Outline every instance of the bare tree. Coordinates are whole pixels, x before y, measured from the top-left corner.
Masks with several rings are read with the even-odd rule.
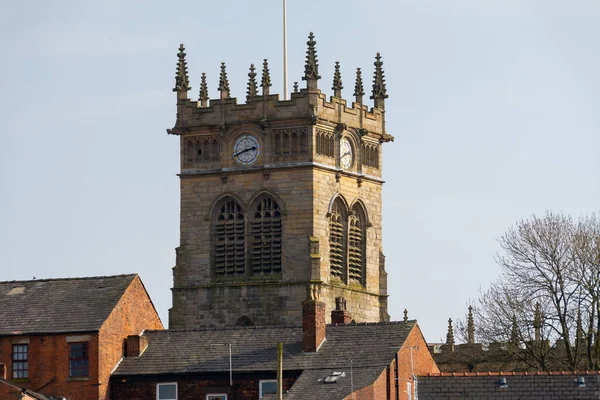
[[[596,214],[574,222],[570,216],[548,212],[543,216],[520,220],[498,240],[502,250],[495,258],[502,272],[498,281],[482,292],[474,310],[478,339],[484,343],[503,343],[514,358],[533,369],[543,370],[588,368],[597,370],[600,366],[600,247],[600,217]]]

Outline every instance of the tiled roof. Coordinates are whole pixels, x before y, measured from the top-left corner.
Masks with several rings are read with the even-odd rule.
[[[409,333],[415,325],[415,321],[402,322],[337,325],[327,325],[327,337],[317,353],[302,353],[302,327],[259,327],[181,331],[145,331],[148,340],[148,349],[139,357],[126,357],[114,373],[115,376],[180,374],[197,374],[215,372],[229,372],[229,343],[232,349],[233,373],[275,371],[277,366],[277,343],[282,342],[284,349],[283,369],[287,371],[303,371],[285,398],[306,400],[317,399],[341,399],[351,393],[351,379],[355,391],[372,383],[393,359],[394,355],[403,344]],[[345,372],[345,376],[335,383],[329,384],[318,382],[334,372]]]
[[[14,281],[0,282],[0,335],[14,335],[36,333],[54,333],[87,332],[97,331],[110,314],[132,281],[137,274],[83,278],[55,279],[43,279],[27,281]]]

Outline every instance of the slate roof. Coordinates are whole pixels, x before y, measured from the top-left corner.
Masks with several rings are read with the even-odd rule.
[[[0,282],[0,336],[38,333],[52,333],[89,332],[98,331],[137,274],[124,275],[81,278],[55,279],[44,279],[25,281],[10,281]]]
[[[282,341],[284,348],[284,369],[289,370],[302,370],[313,355],[302,353],[302,329],[298,327],[251,327],[247,328],[234,328],[210,330],[175,330],[159,331],[150,330],[143,332],[148,340],[148,347],[140,357],[126,357],[112,375],[143,375],[229,372],[229,343],[232,349],[232,363],[234,372],[276,371],[277,365],[277,344]]]
[[[315,355],[313,359],[293,385],[286,397],[290,399],[314,400],[321,399],[343,399],[354,391],[372,384],[381,373],[392,361],[396,352],[401,348],[408,335],[417,322],[413,321],[401,322],[348,325],[327,325],[327,340]],[[339,372],[345,372],[346,376],[331,384],[326,384],[318,381],[325,378],[334,371]]]
[[[392,360],[417,321],[383,323],[365,323],[327,326],[327,339],[316,353],[302,353],[302,327],[258,327],[178,331],[174,330],[160,331],[147,331],[143,334],[148,338],[148,349],[139,357],[128,357],[123,360],[113,375],[122,376],[193,374],[229,372],[229,343],[232,348],[233,373],[277,371],[277,343],[282,341],[284,349],[283,369],[287,371],[303,371],[285,398],[292,399],[341,399],[351,393],[351,372],[355,390],[370,385]],[[319,381],[335,371],[345,372],[346,376],[331,385]]]

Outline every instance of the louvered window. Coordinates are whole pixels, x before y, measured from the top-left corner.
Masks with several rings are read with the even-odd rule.
[[[282,221],[280,208],[276,201],[269,197],[262,197],[256,204],[251,224],[251,247],[250,251],[252,275],[261,275],[277,273],[281,271],[282,263],[281,251],[282,249]]]
[[[216,275],[220,277],[229,276],[240,276],[245,274],[245,248],[244,244],[245,226],[244,214],[239,204],[234,199],[226,199],[218,206],[214,227],[214,239],[215,243],[214,254],[215,269]]]
[[[316,153],[324,156],[333,158],[335,153],[334,134],[330,132],[320,130],[316,130]]]
[[[330,272],[332,276],[344,279],[344,272],[346,264],[346,254],[345,247],[346,227],[345,214],[343,211],[343,207],[337,199],[333,205],[330,218],[330,234],[329,238],[330,252]]]
[[[364,251],[364,239],[361,219],[356,215],[354,214],[349,217],[349,236],[348,240],[349,256],[349,277],[362,283],[363,279]]]

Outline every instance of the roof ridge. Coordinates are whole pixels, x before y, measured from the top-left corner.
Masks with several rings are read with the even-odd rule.
[[[568,375],[600,375],[600,371],[594,370],[580,370],[578,371],[523,371],[511,372],[505,371],[491,372],[451,372],[429,373],[422,376],[437,377],[467,377],[490,376],[545,376]]]
[[[138,275],[137,273],[132,273],[130,274],[107,275],[103,276],[81,277],[54,278],[38,279],[24,280],[20,280],[0,281],[0,284],[9,283],[22,283],[37,282],[60,281],[84,280],[101,279],[111,278],[128,277],[134,277]]]
[[[187,329],[151,329],[145,330],[145,333],[160,332],[172,332],[176,333],[185,332],[195,332],[218,331],[234,331],[257,330],[280,329],[300,329],[303,327],[300,325],[275,325],[271,326],[247,326],[243,327],[235,326],[226,326],[216,327],[212,326],[202,327]]]
[[[390,321],[368,322],[359,322],[341,323],[337,323],[327,324],[327,326],[369,326],[390,325],[394,325],[413,324],[417,322],[416,318],[415,320],[401,321]]]

